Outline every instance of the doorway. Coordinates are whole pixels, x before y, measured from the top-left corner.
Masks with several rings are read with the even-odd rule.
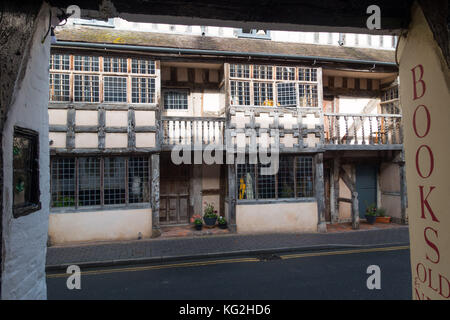
[[[170,153],[165,154],[161,154],[160,179],[160,225],[181,225],[188,224],[190,219],[189,200],[189,191],[190,169],[189,165],[174,165],[170,158]]]
[[[365,213],[366,207],[372,204],[377,204],[377,181],[378,165],[372,165],[362,164],[360,165],[356,165],[356,190],[358,193],[358,206],[359,214],[360,218],[365,218]]]

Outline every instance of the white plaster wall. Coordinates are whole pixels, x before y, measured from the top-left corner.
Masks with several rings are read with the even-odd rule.
[[[138,239],[139,232],[142,234],[142,238],[150,238],[152,227],[152,210],[149,208],[141,209],[127,209],[113,210],[67,213],[51,213],[49,219],[49,234],[52,245],[56,245],[81,242],[112,240],[129,240]]]
[[[236,205],[236,217],[237,231],[240,233],[279,232],[317,232],[318,217],[317,206],[317,202],[300,202],[298,203],[281,203]]]
[[[44,5],[36,20],[35,33],[32,38],[30,54],[27,64],[23,64],[21,68],[26,68],[23,80],[16,83],[13,95],[12,104],[5,123],[2,148],[3,154],[4,177],[3,196],[3,242],[2,299],[47,299],[46,287],[45,268],[49,204],[49,174],[48,103],[48,65],[50,49],[50,36],[42,44],[41,41],[48,27],[48,6]],[[13,157],[12,153],[13,133],[15,125],[31,129],[39,132],[39,142],[40,190],[41,194],[40,199],[42,209],[23,217],[13,218],[12,213],[13,196],[12,192],[13,178],[12,163]]]
[[[395,163],[382,163],[380,167],[380,173],[379,177],[381,193],[381,206],[386,209],[386,215],[392,217],[401,218],[401,208],[400,185],[400,178],[399,165]],[[383,192],[398,193],[398,195],[394,194],[383,194]]]

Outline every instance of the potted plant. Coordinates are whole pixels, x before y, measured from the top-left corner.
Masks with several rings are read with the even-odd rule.
[[[376,222],[385,223],[390,223],[391,221],[391,217],[385,215],[385,209],[383,208],[379,208],[378,207],[377,212]]]
[[[226,219],[222,216],[219,216],[218,219],[218,225],[220,229],[226,229],[227,227],[227,223]]]
[[[199,218],[198,218],[194,220],[194,223],[195,229],[199,231],[202,230],[203,223],[201,219]]]
[[[373,204],[372,204],[367,207],[366,206],[366,211],[365,215],[366,219],[369,224],[374,224],[376,220],[377,213],[377,209],[375,205]]]
[[[210,226],[214,226],[217,220],[217,210],[214,210],[214,206],[212,204],[205,202],[205,206],[203,218],[205,225]]]

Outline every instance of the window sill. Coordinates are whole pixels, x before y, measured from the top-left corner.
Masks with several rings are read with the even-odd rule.
[[[34,212],[41,210],[41,202],[36,203],[38,204],[32,204],[21,206],[19,206],[13,207],[13,217],[16,218],[26,216]]]
[[[77,207],[79,208],[71,207],[54,207],[50,209],[50,214],[76,213],[85,212],[102,211],[106,211],[121,210],[125,211],[137,209],[147,209],[145,208],[151,209],[151,205],[148,203],[140,203],[135,204],[131,204],[125,205],[126,204],[115,205],[95,206]]]

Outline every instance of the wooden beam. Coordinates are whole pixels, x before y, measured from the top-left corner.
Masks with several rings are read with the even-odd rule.
[[[350,190],[352,192],[356,192],[356,186],[355,182],[351,179],[343,168],[340,168],[339,171],[339,175],[342,179],[346,185]]]
[[[318,231],[323,233],[327,231],[326,225],[325,212],[326,209],[325,204],[324,184],[323,165],[323,153],[319,153],[314,157],[315,167],[315,190],[317,202],[318,214]]]
[[[333,192],[331,202],[331,222],[333,223],[337,223],[339,219],[339,207],[340,187],[339,182],[340,158],[339,156],[335,156],[333,160],[333,168],[332,175],[333,181],[331,181],[332,187]]]
[[[235,232],[237,228],[236,223],[236,195],[237,191],[236,186],[236,166],[233,164],[229,164],[227,165],[228,169],[228,219],[229,227],[230,231]]]
[[[152,219],[152,237],[158,237],[161,235],[160,224],[160,217],[159,213],[160,205],[160,154],[152,154],[151,157],[151,197]]]

